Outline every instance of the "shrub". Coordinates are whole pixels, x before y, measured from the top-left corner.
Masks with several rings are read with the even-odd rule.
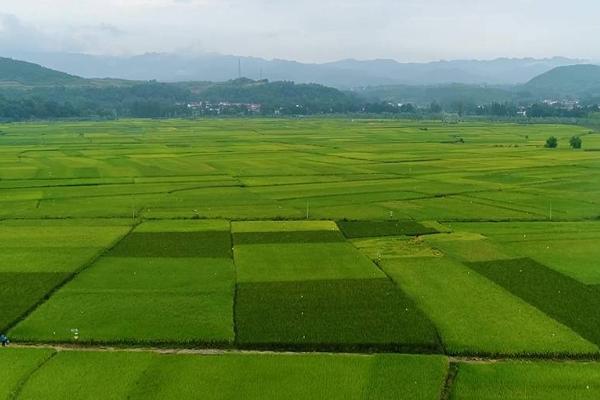
[[[582,140],[581,138],[577,136],[573,136],[573,138],[572,136],[569,142],[572,149],[580,149],[582,146]]]
[[[558,141],[556,137],[552,136],[546,140],[545,148],[557,148],[558,146]]]

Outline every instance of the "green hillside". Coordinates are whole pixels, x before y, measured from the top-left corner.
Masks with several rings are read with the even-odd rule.
[[[78,84],[86,81],[82,78],[78,77],[61,72],[46,68],[36,64],[0,57],[0,84],[4,86],[42,86],[61,85]]]
[[[269,109],[282,108],[303,112],[298,108],[305,108],[309,111],[320,111],[331,112],[347,110],[355,104],[353,97],[334,88],[316,84],[295,84],[294,82],[282,81],[271,82],[267,80],[254,80],[243,78],[220,83],[185,83],[177,84],[191,90],[200,100],[215,102],[226,101],[236,103],[258,103]]]
[[[533,79],[526,84],[525,88],[530,91],[542,94],[565,95],[597,95],[600,91],[600,66],[587,64],[582,65],[575,65],[556,68]]]

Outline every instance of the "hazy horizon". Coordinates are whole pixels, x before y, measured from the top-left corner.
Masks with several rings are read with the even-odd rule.
[[[14,58],[19,61],[19,57],[13,57],[13,55],[39,54],[76,55],[99,57],[129,58],[153,55],[178,56],[183,58],[188,57],[192,59],[196,57],[213,55],[217,56],[261,59],[267,61],[275,61],[279,60],[284,61],[297,62],[305,64],[324,64],[345,61],[355,61],[359,62],[378,61],[394,61],[403,64],[422,64],[444,62],[478,61],[482,62],[502,60],[524,60],[528,59],[535,60],[543,60],[562,59],[597,64],[598,60],[568,57],[560,55],[541,57],[507,57],[501,56],[490,58],[478,58],[474,57],[468,58],[459,58],[437,59],[418,61],[407,61],[381,57],[375,58],[361,58],[351,57],[341,58],[323,61],[304,61],[288,58],[281,58],[277,57],[273,58],[250,55],[245,55],[222,53],[211,51],[203,52],[199,51],[186,53],[150,51],[138,53],[114,54],[96,53],[81,51],[70,51],[34,50],[32,51],[10,51],[5,55],[0,53],[0,57]]]
[[[82,0],[77,2],[66,0],[23,0],[4,5],[0,17],[0,55],[21,52],[64,52],[100,55],[132,55],[148,53],[164,53],[187,54],[214,53],[318,63],[347,59],[391,59],[401,62],[424,62],[444,60],[514,58],[550,58],[559,56],[593,61],[600,59],[600,50],[594,40],[600,35],[600,25],[596,21],[600,3],[589,0],[574,0],[568,3],[555,0],[507,0],[501,4],[471,0],[460,0],[451,3],[435,0],[425,3],[415,0],[401,1],[383,0],[363,1],[307,0],[302,3],[283,4],[273,0],[103,0]]]

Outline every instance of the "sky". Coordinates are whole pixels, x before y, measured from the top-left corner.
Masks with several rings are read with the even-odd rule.
[[[337,0],[0,0],[0,55],[17,52],[55,51],[115,55],[130,55],[151,52],[190,54],[207,52],[295,60],[306,62],[324,62],[347,58],[364,59],[380,58],[419,62],[446,59],[489,59],[499,57],[543,57],[562,56],[600,61],[600,47],[597,43],[600,36],[600,1],[596,0]]]

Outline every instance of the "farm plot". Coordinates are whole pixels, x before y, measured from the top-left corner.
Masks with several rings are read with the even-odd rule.
[[[247,283],[238,285],[236,309],[237,342],[242,347],[335,350],[364,350],[368,349],[430,352],[439,350],[435,328],[415,304],[386,279],[355,280]]]
[[[236,354],[209,356],[189,355],[163,355],[154,353],[102,352],[61,352],[33,374],[23,387],[19,399],[62,399],[66,398],[93,399],[99,396],[105,399],[134,399],[196,398],[219,399],[277,399],[281,398],[308,399],[320,398],[337,399],[356,399],[375,398],[379,399],[438,400],[447,368],[447,361],[444,357],[432,356],[372,355],[342,355]]]
[[[525,126],[513,124],[465,123],[455,126],[435,122],[275,120],[258,120],[216,121],[153,121],[125,120],[93,123],[13,124],[2,126],[0,165],[0,215],[6,217],[130,217],[133,211],[148,218],[193,217],[239,219],[304,218],[308,204],[310,218],[336,219],[381,220],[394,211],[395,218],[421,220],[528,220],[548,217],[548,207],[539,198],[552,199],[555,216],[563,218],[593,217],[599,191],[594,188],[590,175],[598,162],[598,152],[546,151],[540,148],[550,133],[563,141],[574,135],[589,132],[579,127],[556,125]],[[458,137],[466,142],[457,145]],[[593,140],[589,134],[584,141]]]
[[[333,279],[360,279],[385,278],[384,274],[373,265],[368,259],[353,248],[351,244],[345,242],[319,243],[310,242],[304,243],[250,244],[236,245],[234,250],[237,269],[238,283],[280,281],[328,280]],[[295,240],[302,235],[296,235]]]
[[[126,237],[112,250],[110,255],[114,257],[199,257],[222,258],[231,258],[230,231],[198,231],[196,232],[134,232]]]
[[[533,222],[529,223],[519,223],[475,224],[469,223],[455,224],[456,228],[480,232],[492,239],[510,253],[520,257],[529,257],[546,266],[586,284],[600,284],[600,265],[597,261],[600,257],[600,248],[597,244],[600,239],[600,223],[596,222]]]
[[[35,350],[10,349],[1,349],[0,354],[0,369],[2,372],[2,379],[0,379],[0,399],[13,399],[29,375],[34,372],[37,368],[54,355],[54,351],[46,349]]]
[[[71,274],[59,273],[34,273],[0,273],[0,304],[2,304],[0,311],[0,332],[4,331],[44,299],[44,297],[68,278]]]
[[[270,222],[252,221],[254,222],[234,223],[232,228],[233,232],[234,245],[237,246],[248,244],[274,244],[297,243],[328,243],[342,242],[346,241],[333,222],[329,221],[312,221],[308,222],[300,221],[284,221],[274,224]]]
[[[379,203],[383,206],[397,214],[404,215],[416,220],[431,220],[454,221],[474,220],[489,221],[501,221],[517,219],[520,220],[533,220],[545,217],[539,214],[533,213],[527,210],[514,207],[507,207],[501,204],[476,200],[463,195],[447,194],[437,194],[426,197],[404,201],[386,202]],[[436,187],[435,182],[428,182],[432,187]]]
[[[581,183],[579,187],[581,193],[574,194],[569,190],[564,193],[545,187],[539,188],[538,185],[546,180],[550,182],[556,182],[557,178],[548,176],[547,178],[538,178],[536,184],[523,189],[507,192],[481,192],[468,196],[473,202],[494,205],[501,207],[517,209],[526,211],[537,216],[541,219],[546,218],[553,218],[557,220],[563,219],[584,218],[592,218],[597,216],[597,205],[598,195],[581,189],[585,183]],[[576,176],[564,178],[566,182],[570,182]]]
[[[128,398],[129,393],[135,389],[136,381],[151,364],[157,356],[151,353],[139,352],[67,352],[59,352],[32,375],[22,388],[19,399],[42,399],[55,400],[72,398],[85,399],[95,399],[99,397],[109,400],[119,400]]]
[[[371,259],[377,261],[383,258],[388,259],[410,257],[440,257],[444,254],[442,252],[433,248],[421,237],[396,236],[392,237],[386,236],[386,237],[351,239],[351,243]]]
[[[514,256],[499,244],[478,233],[462,232],[454,232],[449,234],[432,235],[424,237],[424,241],[433,248],[449,256],[459,260],[471,262],[484,261],[502,259],[509,259]]]
[[[276,222],[266,223],[233,223],[234,250],[238,280],[235,312],[238,344],[243,347],[325,349],[344,349],[351,350],[372,348],[435,351],[439,349],[435,328],[410,299],[397,289],[384,273],[343,239],[334,224],[322,222],[280,223]],[[323,242],[318,242],[318,237],[324,237]]]
[[[120,234],[127,233],[129,225],[111,228],[100,227],[55,226],[44,225],[32,226],[26,222],[19,227],[3,225],[3,229],[0,233],[0,238],[3,246],[13,248],[37,248],[41,247],[60,248],[73,248],[89,247],[104,248],[109,247],[118,238]]]
[[[287,222],[241,222],[232,224],[233,239],[235,244],[234,250],[238,283],[284,281],[385,278],[384,274],[364,256],[357,251],[351,244],[346,242],[332,222],[325,223],[320,221],[291,224]]]
[[[598,347],[582,338],[566,326],[562,325],[534,307],[482,276],[459,263],[446,257],[402,257],[404,258],[382,259],[381,266],[403,290],[412,297],[438,327],[446,351],[452,354],[527,355],[577,355],[599,353]]]
[[[415,236],[438,233],[436,229],[421,224],[413,221],[338,221],[338,225],[346,238],[352,238],[377,237],[382,236]]]
[[[451,396],[451,400],[473,400],[477,399],[502,400],[528,399],[533,400],[560,400],[567,399],[590,400],[600,398],[600,363],[546,362],[514,362],[483,363],[475,364],[461,363]]]
[[[192,356],[164,357],[153,364],[137,386],[138,390],[131,395],[133,399],[187,398],[195,396],[214,399],[275,399],[282,398],[305,399],[325,398],[330,399],[437,399],[439,395],[447,363],[442,357],[419,357],[387,355],[368,356],[300,355],[228,355],[217,357],[196,357]],[[203,371],[201,376],[195,371]]]
[[[0,259],[0,303],[4,305],[0,310],[0,332],[9,328],[57,287],[70,278],[73,273],[92,260],[114,242],[124,235],[130,228],[121,221],[105,221],[97,224],[90,220],[80,221],[4,221],[0,223],[0,250],[3,255]]]
[[[226,221],[183,221],[176,225],[171,221],[143,223],[106,255],[64,287],[11,332],[13,336],[22,340],[37,341],[105,343],[166,343],[198,345],[225,345],[233,341],[233,295],[235,275],[231,254],[230,231],[216,230],[230,227]]]
[[[586,285],[574,279],[553,270],[528,258],[501,260],[471,263],[466,264],[471,268],[542,311],[551,317],[567,326],[584,338],[597,345],[600,345],[600,332],[598,328],[600,324],[600,290],[596,287]]]

